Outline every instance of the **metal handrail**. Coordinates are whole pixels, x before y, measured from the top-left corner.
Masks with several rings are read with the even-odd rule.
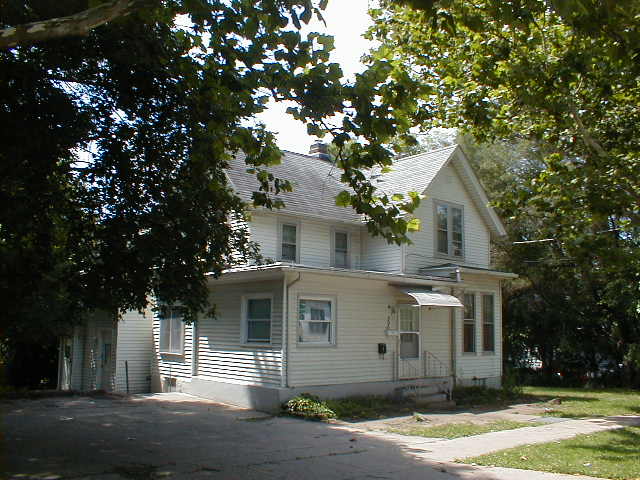
[[[437,357],[436,355],[428,351],[424,351],[424,371],[426,377],[442,377],[442,378],[450,376],[450,369],[448,365]]]
[[[398,374],[397,376],[400,380],[400,370],[404,375],[402,376],[415,379],[419,378],[423,378],[424,376],[420,371],[418,367],[411,362],[399,356],[398,353]]]

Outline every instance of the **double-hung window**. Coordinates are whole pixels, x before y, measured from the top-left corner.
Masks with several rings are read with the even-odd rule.
[[[160,310],[159,314],[160,332],[160,352],[168,354],[182,354],[184,346],[184,311],[182,307],[177,307],[163,306]]]
[[[475,293],[464,293],[464,307],[463,330],[463,353],[472,353],[476,352],[476,308]]]
[[[334,240],[333,244],[334,246],[333,253],[334,261],[333,263],[335,267],[340,268],[349,268],[349,235],[347,232],[339,231],[334,231]]]
[[[272,306],[272,299],[271,295],[252,295],[244,298],[244,343],[259,344],[269,344],[271,340]]]
[[[332,298],[318,297],[300,297],[298,308],[298,343],[302,344],[331,345],[335,343],[335,303]]]
[[[435,224],[436,230],[436,250],[438,254],[456,257],[464,257],[463,219],[463,207],[441,202],[435,202],[435,208],[436,220]]]
[[[400,357],[404,359],[416,359],[420,357],[420,346],[419,307],[411,305],[403,305],[399,307],[399,322],[400,344]]]
[[[281,260],[291,262],[297,262],[298,243],[297,226],[296,224],[286,224],[281,224],[281,235],[280,256]]]
[[[495,318],[494,299],[494,295],[490,294],[484,294],[482,297],[482,311],[483,333],[483,352],[495,352]]]

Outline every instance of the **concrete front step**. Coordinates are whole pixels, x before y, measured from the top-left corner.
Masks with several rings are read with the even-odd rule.
[[[414,401],[419,404],[436,404],[445,403],[449,401],[447,394],[447,384],[436,383],[438,384],[418,385],[406,385],[396,389],[396,396],[403,399],[409,399]]]
[[[397,389],[403,397],[410,396],[424,396],[434,394],[443,393],[443,388],[439,385],[409,385],[401,387]]]

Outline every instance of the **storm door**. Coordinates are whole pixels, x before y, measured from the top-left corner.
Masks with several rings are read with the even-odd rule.
[[[399,332],[398,361],[398,375],[400,379],[408,379],[419,378],[423,376],[421,370],[421,349],[420,326],[420,307],[416,305],[398,305],[398,328]]]

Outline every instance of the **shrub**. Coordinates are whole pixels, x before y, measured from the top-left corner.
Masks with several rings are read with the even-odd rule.
[[[318,397],[307,393],[303,393],[286,402],[283,406],[283,409],[286,414],[303,417],[308,419],[321,420],[325,420],[336,417],[335,412],[328,407],[327,404]]]
[[[393,402],[390,398],[382,396],[370,395],[368,396],[356,396],[338,399],[331,399],[326,401],[327,406],[336,413],[337,418],[346,419],[373,419],[384,418],[386,413],[400,410],[401,406]]]
[[[522,395],[522,387],[513,384],[503,386],[501,389],[490,388],[482,386],[457,386],[453,389],[452,396],[453,400],[459,405],[476,405],[500,403],[518,398]]]
[[[505,369],[502,380],[502,390],[503,394],[507,399],[511,399],[521,397],[523,394],[523,389],[521,380],[519,377],[518,372],[514,369]]]

